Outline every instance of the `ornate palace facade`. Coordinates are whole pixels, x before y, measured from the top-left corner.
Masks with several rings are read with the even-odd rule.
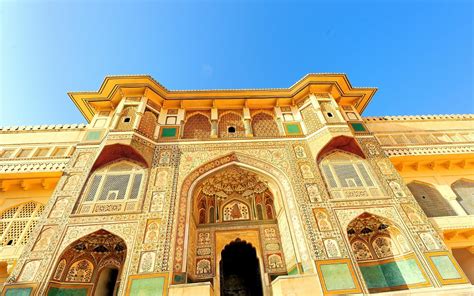
[[[107,77],[98,92],[76,92],[69,95],[89,124],[5,127],[0,130],[0,270],[1,295],[317,295],[383,293],[470,294],[474,278],[474,207],[474,115],[388,117],[360,117],[377,89],[352,87],[344,74],[309,74],[288,89],[221,90],[168,90],[149,76],[125,76]]]

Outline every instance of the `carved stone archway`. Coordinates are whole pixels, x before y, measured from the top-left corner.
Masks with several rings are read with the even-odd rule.
[[[310,255],[305,241],[301,239],[297,240],[296,237],[300,238],[304,237],[302,223],[298,217],[302,217],[298,212],[295,196],[290,182],[287,176],[280,170],[270,164],[252,157],[235,153],[233,153],[206,163],[194,170],[184,179],[179,197],[179,202],[177,212],[177,223],[174,253],[174,262],[173,270],[175,274],[180,274],[182,279],[185,275],[186,267],[186,248],[188,241],[189,228],[188,223],[191,213],[191,207],[192,193],[197,183],[203,178],[221,168],[231,165],[238,165],[263,175],[272,180],[276,185],[280,192],[281,205],[284,209],[285,215],[288,222],[289,236],[291,240],[291,247],[294,251],[297,262],[302,262],[307,269],[311,269]],[[286,196],[282,199],[281,196]]]

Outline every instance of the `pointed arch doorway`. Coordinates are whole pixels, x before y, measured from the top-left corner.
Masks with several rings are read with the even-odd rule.
[[[103,229],[94,232],[80,238],[69,245],[60,256],[50,279],[47,295],[79,295],[112,296],[117,295],[121,280],[121,275],[127,252],[127,247],[125,241],[120,237]]]
[[[219,262],[220,274],[220,290],[221,296],[262,296],[263,294],[260,268],[259,261],[255,248],[250,244],[239,239],[237,239],[225,247],[221,253],[221,261]]]

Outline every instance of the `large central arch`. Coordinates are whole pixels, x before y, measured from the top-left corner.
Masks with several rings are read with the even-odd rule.
[[[288,178],[282,171],[267,163],[249,156],[235,153],[231,153],[204,164],[199,167],[190,173],[183,181],[179,199],[179,206],[177,210],[177,224],[175,245],[174,252],[174,263],[173,272],[184,280],[186,273],[190,227],[189,229],[189,220],[191,216],[191,212],[193,192],[197,184],[204,178],[217,171],[229,166],[238,166],[256,173],[271,181],[275,196],[275,202],[281,204],[282,212],[281,218],[285,220],[287,225],[284,230],[280,228],[282,232],[286,232],[290,242],[286,249],[291,249],[293,253],[295,263],[303,263],[305,269],[311,268],[309,253],[305,241],[297,238],[304,237],[303,233],[303,229],[297,209],[295,196]],[[176,276],[172,278],[177,284]]]

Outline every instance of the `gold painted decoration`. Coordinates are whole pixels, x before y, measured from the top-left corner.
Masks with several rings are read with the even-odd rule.
[[[230,168],[216,174],[205,181],[202,186],[202,193],[209,196],[214,196],[220,199],[225,199],[232,195],[237,194],[245,198],[250,198],[255,196],[255,194],[262,193],[268,190],[268,186],[265,182],[260,180],[254,173],[234,167],[235,168]]]

